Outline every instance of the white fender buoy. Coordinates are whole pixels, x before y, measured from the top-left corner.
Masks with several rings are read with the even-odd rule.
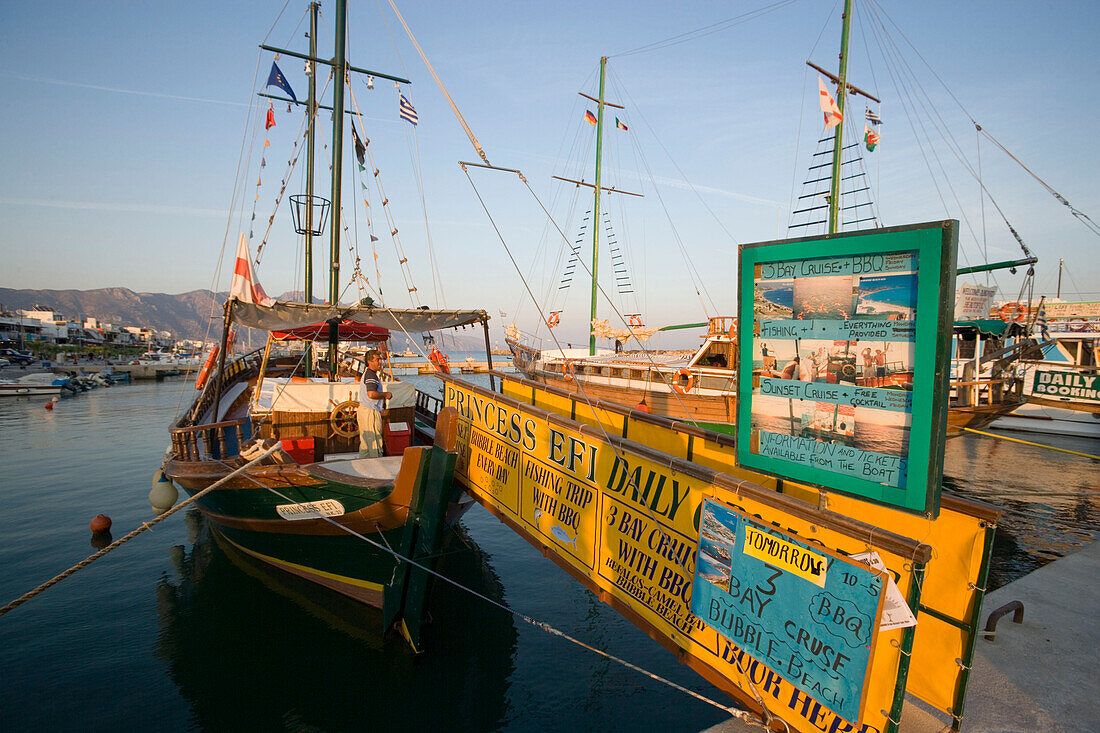
[[[172,508],[178,497],[178,491],[174,485],[165,475],[159,467],[154,473],[149,499],[150,504],[155,513],[160,515]]]

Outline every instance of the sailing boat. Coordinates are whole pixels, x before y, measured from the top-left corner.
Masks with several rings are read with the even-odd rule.
[[[1100,438],[1100,337],[1100,304],[1093,302],[1064,302],[1060,300],[1041,302],[1036,310],[1036,320],[1047,325],[1042,330],[1044,341],[1024,354],[1020,360],[1023,371],[1024,394],[1028,403],[992,423],[994,428],[1030,432]]]
[[[704,428],[732,434],[736,411],[737,378],[735,366],[737,318],[716,315],[701,323],[647,330],[632,322],[629,329],[601,329],[595,315],[595,269],[598,232],[593,238],[593,328],[589,351],[557,349],[539,351],[524,343],[517,328],[510,327],[508,342],[516,366],[527,378],[590,400],[606,400],[645,412],[690,421]],[[948,417],[948,435],[957,436],[966,428],[979,429],[1024,403],[1023,382],[1015,373],[1016,360],[1033,344],[1027,325],[1012,319],[972,319],[956,324]],[[830,156],[832,160],[812,165],[813,183],[824,183],[826,187],[798,197],[812,202],[794,214],[827,209],[826,218],[792,225],[798,227],[826,224],[828,235],[840,232],[842,210],[857,212],[846,224],[850,227],[878,221],[865,213],[870,200],[851,203],[845,198],[869,191],[871,187],[843,183],[857,177],[841,170],[859,159],[850,152],[859,145],[843,145],[845,101],[849,92],[877,99],[847,81],[850,2],[846,2],[843,20],[839,76],[808,62],[837,86],[835,102],[821,82],[822,99],[828,99],[827,124],[836,131],[819,142],[832,144],[814,156]],[[903,390],[912,388],[912,373],[905,365],[888,360],[889,344],[879,343],[873,352],[865,344],[859,353],[849,352],[850,344],[845,342],[812,357],[779,364],[764,343],[756,374],[830,383],[841,381],[860,386]],[[660,355],[643,352],[620,353],[594,348],[597,334],[624,342],[631,338],[644,339],[656,331],[687,327],[706,328],[700,347],[687,355]],[[959,269],[959,275],[1001,268],[1030,267],[1038,260],[1025,251],[1025,259]],[[597,128],[595,210],[599,210],[600,139],[604,104],[602,89],[605,60],[601,64],[601,90]],[[783,301],[765,294],[757,294],[758,306],[784,308]],[[824,177],[813,169],[830,169]],[[556,313],[546,325],[556,325]]]
[[[554,176],[559,180],[593,189],[593,226],[590,275],[592,286],[589,320],[591,327],[588,348],[558,348],[541,350],[532,347],[513,323],[508,329],[506,343],[513,356],[513,364],[525,377],[572,394],[580,394],[590,400],[607,400],[657,414],[688,420],[719,430],[733,423],[735,407],[735,374],[733,368],[736,340],[736,319],[729,316],[711,317],[708,322],[658,328],[645,326],[639,314],[627,314],[626,328],[615,328],[597,318],[597,282],[600,240],[601,192],[637,195],[601,184],[604,117],[606,107],[622,107],[606,100],[604,93],[607,57],[600,61],[599,97],[583,96],[597,104],[597,112],[586,119],[597,128],[594,184]],[[660,331],[707,327],[701,347],[692,353],[655,354],[643,351],[623,351],[621,347],[633,340],[644,342]],[[597,337],[615,341],[616,349],[597,349]],[[551,330],[560,323],[560,312],[552,312],[546,324]],[[579,245],[572,256],[579,258]]]
[[[468,505],[452,502],[457,417],[453,410],[439,411],[440,400],[403,383],[384,381],[384,389],[394,395],[383,412],[385,455],[375,458],[357,458],[357,377],[363,367],[350,352],[340,358],[342,346],[354,343],[383,349],[393,329],[415,333],[489,322],[484,310],[391,309],[372,303],[341,306],[339,277],[342,142],[344,138],[344,73],[337,73],[333,91],[331,271],[328,304],[313,304],[310,268],[306,268],[305,303],[279,302],[268,299],[253,274],[245,233],[241,233],[233,286],[225,308],[224,329],[216,361],[212,353],[200,377],[201,390],[190,407],[172,424],[170,454],[162,471],[197,500],[198,507],[224,539],[246,555],[372,606],[382,607],[385,629],[396,624],[415,649],[418,642],[429,575],[396,559],[402,555],[429,566],[440,545],[445,521],[455,518]],[[313,236],[322,234],[326,202],[312,194],[312,135],[317,103],[311,74],[308,114],[310,164],[300,232],[306,235],[307,252]],[[349,71],[344,52],[346,1],[336,1],[335,55],[329,60],[318,57],[315,43],[319,3],[313,3],[309,55],[265,47],[269,50]],[[227,361],[230,330],[236,325],[268,332],[267,346]],[[328,359],[313,374],[312,343],[328,344]],[[305,343],[305,349],[281,357],[274,347],[293,342]],[[372,75],[402,83],[409,81],[371,71]],[[412,445],[419,437],[428,443]]]

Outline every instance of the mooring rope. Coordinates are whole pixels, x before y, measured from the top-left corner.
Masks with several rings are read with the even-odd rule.
[[[433,576],[533,626],[597,654],[726,712],[733,717],[752,724],[761,725],[760,721],[751,713],[733,706],[725,705],[681,685],[577,639],[545,622],[533,618],[485,595],[418,562],[402,555],[388,546],[375,541],[359,532],[336,521],[330,517],[318,514],[315,518],[322,519],[337,528],[367,543],[377,549],[392,556],[398,563],[404,562]],[[272,487],[263,484],[252,476],[245,475],[244,477],[284,500],[295,504],[299,503]],[[379,532],[379,536],[384,539],[384,535]],[[202,493],[215,486],[211,486]]]
[[[963,431],[994,438],[1031,446],[1038,447],[1100,461],[1100,455],[1094,455],[1082,452],[1074,451],[1040,443],[1027,441],[977,430],[969,428],[963,427]]]
[[[276,444],[251,461],[184,501],[178,504],[149,522],[145,522],[136,529],[56,576],[16,599],[0,609],[0,617],[31,599],[125,543],[152,527],[209,492],[217,488],[246,469],[251,467],[281,447],[281,442]]]

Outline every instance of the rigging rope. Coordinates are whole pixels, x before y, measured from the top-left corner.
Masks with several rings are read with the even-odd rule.
[[[759,725],[759,721],[747,711],[715,701],[659,675],[648,671],[621,658],[592,646],[546,623],[520,612],[426,566],[393,550],[389,545],[380,543],[324,515],[318,515],[317,517],[394,558],[399,563],[406,563],[464,592],[497,608],[522,621],[647,676],[670,687],[724,711],[738,719]],[[284,500],[296,504],[295,500],[285,495],[273,487],[263,484],[246,473],[245,477]]]
[[[485,153],[477,139],[440,79],[402,15],[392,0],[388,0],[390,6],[393,10],[424,63],[449,104],[456,118],[463,128],[479,156],[485,163],[489,163]]]
[[[596,426],[618,460],[625,460],[620,453],[619,447],[611,439],[610,435],[593,402],[587,393],[582,380],[576,382],[578,392],[586,404],[592,411]],[[460,164],[477,196],[499,239],[529,295],[535,299],[509,248],[464,164]],[[642,351],[650,361],[651,372],[656,372],[669,388],[671,395],[687,414],[687,409],[665,375],[658,370],[649,352],[643,345]],[[761,706],[766,723],[771,721],[772,717],[769,711],[750,676],[741,670],[747,684]],[[530,186],[526,178],[518,171],[511,171],[516,173],[562,237],[565,236]],[[601,288],[598,289],[625,326],[628,322],[615,308]],[[653,521],[656,527],[661,527],[649,506],[643,506],[646,516]],[[635,491],[639,490],[632,475],[628,475],[627,479]],[[545,319],[545,315],[536,300],[533,305],[539,310],[540,318]],[[561,344],[551,330],[551,335],[562,354]],[[685,422],[698,426],[694,418],[689,417]],[[667,536],[666,532],[661,528],[662,536]]]
[[[607,58],[620,57],[658,50],[698,39],[755,19],[770,13],[792,3],[796,0],[781,0],[781,1],[720,21],[658,41],[653,42],[633,49],[609,55]]]
[[[251,467],[281,447],[281,443],[277,443],[257,457],[226,476],[150,521],[143,524],[134,530],[46,582],[9,603],[0,609],[0,617],[28,601],[125,543],[154,526],[186,506],[194,502],[202,496],[219,487],[246,469]]]

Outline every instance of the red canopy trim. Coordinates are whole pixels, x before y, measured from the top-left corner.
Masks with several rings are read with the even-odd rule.
[[[389,339],[390,333],[388,329],[374,325],[344,320],[339,324],[338,341],[360,341],[383,342]],[[272,331],[271,335],[275,340],[286,341],[294,340],[327,342],[329,338],[329,323],[323,322],[307,326],[304,326],[284,331]]]

